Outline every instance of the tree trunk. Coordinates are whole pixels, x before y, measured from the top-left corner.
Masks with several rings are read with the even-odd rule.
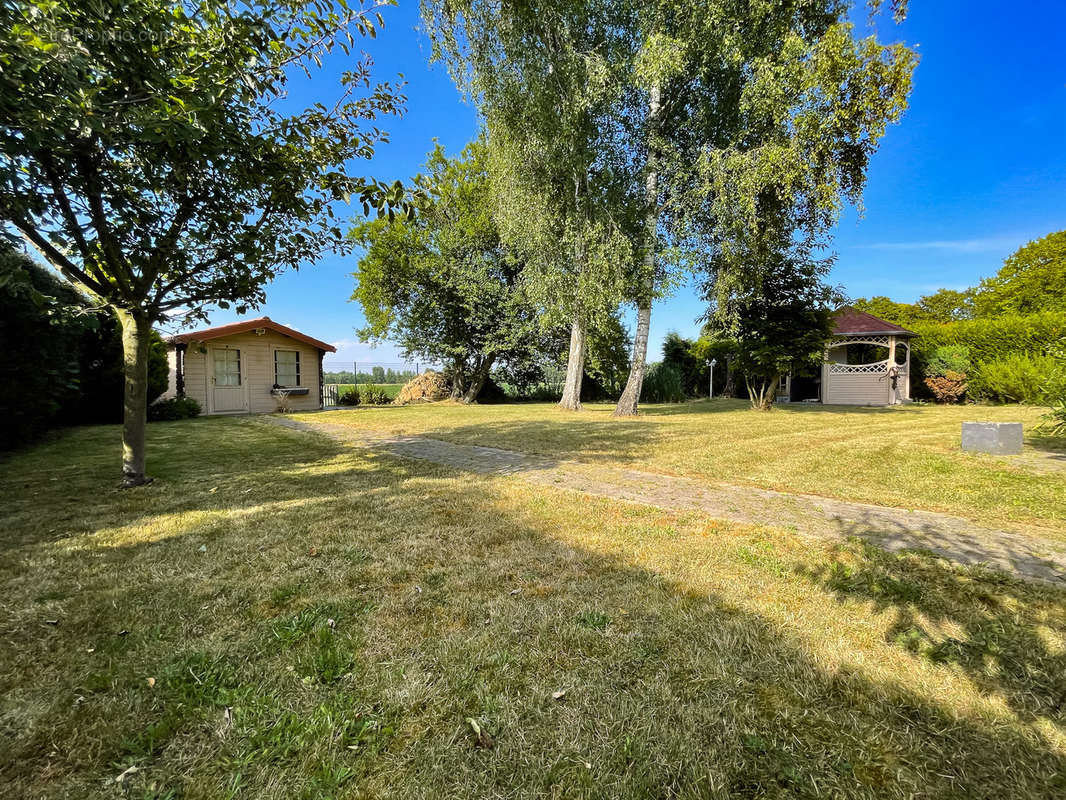
[[[572,322],[570,344],[568,356],[566,380],[559,407],[568,410],[582,410],[580,397],[584,366],[586,335],[584,325],[579,316],[575,316]]]
[[[732,354],[726,354],[726,377],[721,396],[726,397],[735,397],[736,393],[735,380],[735,375],[732,364],[733,358]]]
[[[647,349],[650,327],[651,304],[650,293],[647,302],[641,302],[638,306],[637,322],[630,373],[625,388],[616,405],[613,416],[636,416],[641,393],[646,364]]]
[[[451,372],[451,384],[450,399],[457,401],[461,401],[465,392],[464,370],[465,365],[461,359],[455,359]]]
[[[480,392],[489,376],[494,360],[494,356],[484,357],[482,362],[476,370],[462,398],[463,404],[470,404],[475,402]]]
[[[643,257],[643,274],[637,304],[638,309],[637,322],[630,373],[624,390],[616,405],[613,416],[636,416],[645,372],[652,300],[654,290],[658,216],[658,161],[657,142],[660,105],[660,87],[656,84],[651,87],[649,94],[648,135],[648,153],[646,169],[645,251]]]
[[[142,485],[151,481],[145,475],[145,435],[146,431],[148,355],[151,331],[151,320],[141,312],[130,312],[123,309],[115,312],[121,325],[124,368],[123,424],[122,435],[122,487],[127,488]]]
[[[764,378],[759,381],[757,385],[753,385],[750,379],[746,378],[746,384],[752,409],[766,411],[770,410],[773,406],[780,377],[778,374],[769,379]]]

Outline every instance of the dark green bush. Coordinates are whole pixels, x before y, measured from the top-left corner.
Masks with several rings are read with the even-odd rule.
[[[361,394],[357,388],[353,388],[338,396],[338,404],[344,406],[358,406],[362,401]]]
[[[193,418],[201,414],[201,408],[197,400],[187,397],[174,397],[149,404],[147,416],[149,421],[167,421]]]
[[[0,451],[31,440],[48,428],[62,424],[116,422],[121,420],[123,395],[122,350],[118,323],[110,313],[92,310],[90,302],[66,282],[9,245],[0,243],[0,374],[7,378],[0,382]],[[166,391],[169,373],[165,345],[154,333],[149,356],[149,403]]]
[[[649,365],[646,370],[642,387],[641,402],[657,403],[674,402],[681,402],[685,399],[683,383],[680,373],[671,365],[657,362]]]

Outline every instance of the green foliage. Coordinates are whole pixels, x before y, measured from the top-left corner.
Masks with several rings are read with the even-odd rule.
[[[969,348],[962,345],[942,345],[931,353],[925,364],[925,373],[927,377],[944,377],[950,372],[960,373],[966,375],[971,370],[971,357]]]
[[[201,412],[201,407],[195,399],[187,397],[173,397],[150,404],[148,408],[148,421],[167,421],[187,419],[199,416]]]
[[[367,384],[357,393],[360,399],[350,405],[389,405],[392,401],[392,397],[384,390],[372,384]]]
[[[950,323],[920,323],[908,326],[920,336],[913,341],[913,356],[923,365],[936,349],[945,345],[959,345],[968,348],[974,365],[1002,359],[1017,352],[1035,355],[1047,352],[1049,346],[1066,336],[1066,312],[1059,310],[1025,316],[1011,315],[989,318],[980,318]]]
[[[351,388],[351,389],[339,395],[338,400],[339,405],[352,407],[360,405],[362,398],[360,391],[356,388]]]
[[[82,339],[99,320],[95,315],[79,315],[85,302],[72,288],[22,254],[0,242],[0,372],[5,378],[0,381],[0,451],[31,439],[53,423],[57,412],[62,408],[77,402],[79,395],[80,366],[78,360]]]
[[[657,362],[647,366],[642,387],[641,402],[660,403],[671,403],[682,402],[685,398],[685,394],[681,374],[672,364]]]
[[[1066,379],[1061,373],[1061,367],[1054,357],[1047,355],[1037,355],[1025,353],[1014,353],[996,360],[978,364],[970,375],[968,396],[992,402],[1007,403],[1046,404],[1055,396],[1056,384]]]
[[[519,373],[536,362],[545,347],[534,309],[520,282],[522,263],[502,242],[492,214],[492,191],[487,171],[484,141],[469,143],[460,157],[448,159],[439,144],[427,159],[426,173],[415,180],[425,199],[415,220],[379,220],[362,222],[350,234],[364,250],[354,277],[358,283],[352,297],[361,304],[367,323],[359,334],[371,341],[388,339],[399,344],[408,356],[444,364],[462,392],[469,387],[475,400],[477,383],[483,382],[494,367]]]
[[[924,384],[939,403],[958,403],[966,393],[968,388],[968,374],[971,368],[971,356],[969,347],[961,345],[942,345],[930,353],[923,365]]]
[[[860,298],[850,303],[853,307],[890,322],[907,327],[923,322],[935,322],[944,323],[972,319],[975,315],[975,304],[976,290],[968,289],[961,291],[946,289],[941,289],[934,293],[921,297],[917,303],[902,303],[896,302],[885,296],[876,296],[868,299]]]
[[[0,242],[0,374],[13,377],[0,382],[0,451],[30,440],[52,425],[111,422],[121,419],[122,384],[122,349],[117,321],[107,312],[95,310],[87,299],[66,282],[11,247]],[[152,401],[167,390],[168,368],[165,344],[153,331],[149,356],[149,390]]]
[[[1020,248],[1005,260],[1004,265],[996,276],[982,281],[977,297],[977,310],[981,316],[995,316],[1007,314],[1024,315],[1061,311],[1066,292],[1066,230],[1049,234]]]
[[[1041,432],[1051,436],[1066,437],[1066,336],[1050,349],[1050,355],[1056,364],[1056,369],[1046,388],[1047,394],[1051,401],[1051,409],[1043,418],[1040,428]]]
[[[524,282],[548,330],[575,322],[592,328],[618,305],[623,270],[635,260],[631,234],[636,208],[625,203],[636,173],[621,134],[624,123],[620,99],[632,44],[629,9],[620,3],[580,0],[562,2],[498,3],[491,0],[428,1],[423,3],[423,17],[434,44],[434,57],[445,62],[458,86],[476,100],[488,132],[487,145],[494,209],[502,240],[517,251],[525,263]]]
[[[822,282],[830,264],[806,258],[801,254],[784,254],[765,267],[761,279],[738,290],[715,313],[715,321],[720,333],[728,333],[735,341],[735,364],[743,374],[753,408],[767,409],[772,406],[780,376],[790,371],[799,371],[821,363],[824,356],[824,344],[831,336],[833,307],[839,299],[836,291]]]

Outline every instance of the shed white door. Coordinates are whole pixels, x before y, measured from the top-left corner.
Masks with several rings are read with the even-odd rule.
[[[215,413],[239,411],[245,410],[245,389],[242,371],[241,349],[228,347],[211,347],[212,369],[211,377],[212,387],[212,406],[211,411]]]

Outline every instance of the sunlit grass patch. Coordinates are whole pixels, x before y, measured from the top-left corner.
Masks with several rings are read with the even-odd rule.
[[[549,404],[461,406],[447,404],[346,410],[301,417],[306,422],[341,424],[357,428],[423,435],[460,443],[493,446],[552,457],[794,492],[816,494],[866,503],[949,512],[986,523],[1013,522],[1066,531],[1066,469],[1037,468],[1049,444],[1034,433],[1043,409],[1025,406],[904,406],[877,408],[783,405],[769,413],[752,411],[744,401],[718,400],[682,404],[645,406],[639,418],[612,418],[610,405],[590,404],[583,413],[563,412]],[[1023,422],[1028,436],[1027,456],[1015,459],[960,452],[961,422],[974,419]]]

